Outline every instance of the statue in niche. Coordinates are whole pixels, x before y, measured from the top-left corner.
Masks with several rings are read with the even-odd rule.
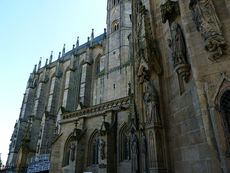
[[[187,64],[186,55],[186,48],[184,39],[182,31],[178,23],[174,22],[173,22],[171,26],[172,38],[172,40],[169,40],[169,47],[171,48],[172,52],[172,56],[174,64],[174,67],[176,67],[181,64]]]
[[[134,132],[134,129],[131,130],[130,142],[131,148],[130,146],[131,150],[131,172],[133,173],[137,173],[138,171],[138,141],[137,137]]]
[[[147,148],[146,137],[143,130],[142,129],[141,136],[142,134],[141,139],[141,154],[142,168],[142,172],[145,173],[147,172],[147,165],[146,167],[147,159],[146,161],[147,155]]]
[[[143,95],[143,99],[145,104],[146,112],[146,119],[148,123],[155,122],[160,122],[159,107],[159,101],[158,94],[154,86],[152,81],[146,81],[144,84],[146,88],[146,90],[144,94]]]
[[[215,10],[212,0],[190,0],[189,8],[192,11],[193,19],[197,27],[198,31],[200,31],[205,41],[205,49],[210,52],[214,52],[211,58],[211,60],[216,60],[222,56],[223,54],[224,49],[226,49],[226,43],[222,34],[221,28],[221,24]]]
[[[71,161],[74,161],[75,159],[75,148],[76,148],[74,143],[73,142],[70,144],[71,156]]]
[[[100,145],[100,154],[101,160],[104,160],[105,158],[105,142],[102,138],[101,140]]]

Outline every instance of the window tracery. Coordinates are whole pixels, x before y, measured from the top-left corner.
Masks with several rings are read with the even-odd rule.
[[[88,154],[88,163],[89,167],[91,165],[97,165],[99,162],[99,156],[100,150],[99,152],[100,146],[100,140],[98,135],[98,131],[95,131],[91,136],[90,141],[89,139]]]
[[[70,163],[71,162],[75,161],[76,153],[76,143],[73,136],[71,134],[71,138],[70,136],[69,139],[68,138],[64,148],[64,152],[63,163],[63,167],[68,166]]]
[[[129,132],[126,124],[124,124],[122,128],[120,130],[119,137],[120,149],[119,153],[120,151],[120,161],[130,160],[130,132]]]
[[[111,32],[115,32],[115,31],[119,30],[120,27],[119,22],[120,21],[116,20],[112,23],[112,28]]]

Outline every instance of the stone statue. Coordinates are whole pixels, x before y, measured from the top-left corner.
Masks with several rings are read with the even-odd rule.
[[[76,148],[74,143],[72,143],[70,144],[71,156],[71,161],[74,161],[75,159],[75,148]]]
[[[146,173],[147,172],[147,168],[146,170],[147,167],[146,165],[147,163],[147,159],[146,161],[147,155],[147,148],[146,137],[143,131],[140,133],[142,134],[141,139],[141,154],[142,168],[142,173]]]
[[[215,60],[219,58],[223,55],[223,51],[226,47],[226,43],[222,34],[221,28],[221,24],[215,10],[212,0],[190,0],[189,8],[192,10],[193,19],[197,27],[198,31],[200,31],[205,41],[205,49],[210,52],[214,52],[213,53],[211,60]]]
[[[105,142],[102,138],[101,140],[100,145],[100,154],[101,160],[104,160],[105,158]]]
[[[143,95],[143,99],[145,103],[146,113],[146,119],[148,123],[155,122],[160,122],[159,107],[159,101],[158,94],[151,81],[147,81],[143,84],[146,86],[146,90],[144,94]]]
[[[131,172],[133,173],[137,173],[138,171],[138,140],[136,135],[135,134],[133,129],[132,129],[130,138],[131,152],[131,169],[132,167]]]
[[[173,22],[171,26],[172,38],[173,39],[169,41],[169,47],[171,48],[172,52],[172,56],[174,64],[174,68],[175,67],[181,64],[187,64],[186,55],[186,48],[184,39],[182,31],[179,25],[175,22]]]

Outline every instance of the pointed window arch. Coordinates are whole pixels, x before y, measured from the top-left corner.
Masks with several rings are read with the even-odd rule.
[[[62,166],[64,167],[69,165],[71,163],[69,162],[74,162],[76,157],[76,140],[75,142],[74,138],[72,133],[68,138],[65,144],[64,151],[63,163]]]
[[[92,134],[89,140],[88,147],[88,166],[93,165],[94,165],[98,164],[99,158],[99,147],[100,143],[99,138],[99,134],[97,130],[95,130]]]
[[[223,94],[220,99],[220,109],[224,119],[225,119],[225,123],[229,133],[230,131],[230,89],[226,90]]]
[[[130,134],[128,130],[127,124],[125,123],[121,128],[119,132],[119,153],[120,161],[129,160],[130,160],[130,137],[129,139]]]
[[[230,151],[230,90],[228,87],[228,90],[227,88],[219,98],[219,109],[221,117],[223,129],[224,129],[224,133],[226,141],[227,147],[227,152],[229,155]]]
[[[116,20],[112,22],[111,31],[111,32],[115,32],[115,31],[119,30],[120,26],[119,22],[120,21]]]
[[[82,63],[81,68],[80,75],[80,79],[79,94],[79,102],[83,104],[84,104],[85,91],[86,83],[86,79],[87,67],[87,63]]]

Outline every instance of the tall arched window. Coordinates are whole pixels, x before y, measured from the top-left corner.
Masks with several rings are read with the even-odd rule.
[[[111,29],[111,32],[115,32],[115,31],[119,30],[120,27],[119,22],[120,21],[117,20],[113,21]]]
[[[227,152],[230,153],[230,89],[229,89],[225,91],[220,98],[219,103],[219,107],[221,115],[222,122],[225,136],[226,140],[226,142],[228,150]]]
[[[228,91],[225,91],[220,100],[220,106],[221,112],[223,116],[223,117],[225,120],[226,127],[230,133],[230,90],[226,90]]]
[[[98,134],[98,132],[96,131],[94,131],[89,140],[88,153],[88,165],[91,166],[89,165],[94,165],[98,164],[99,160],[99,154],[100,140]]]
[[[100,73],[100,57],[98,57],[96,63],[96,75]]]
[[[126,124],[124,124],[121,128],[119,134],[119,145],[120,161],[129,160],[130,160],[130,132],[129,132]]]
[[[73,136],[72,135],[67,139],[64,149],[63,165],[63,167],[70,165],[70,163],[75,161],[76,157],[75,159],[76,155],[76,141],[75,141]]]
[[[79,96],[79,100],[83,105],[84,103],[85,90],[86,82],[86,76],[87,68],[87,64],[83,64],[81,68],[80,79],[80,89],[79,94],[80,92]]]

